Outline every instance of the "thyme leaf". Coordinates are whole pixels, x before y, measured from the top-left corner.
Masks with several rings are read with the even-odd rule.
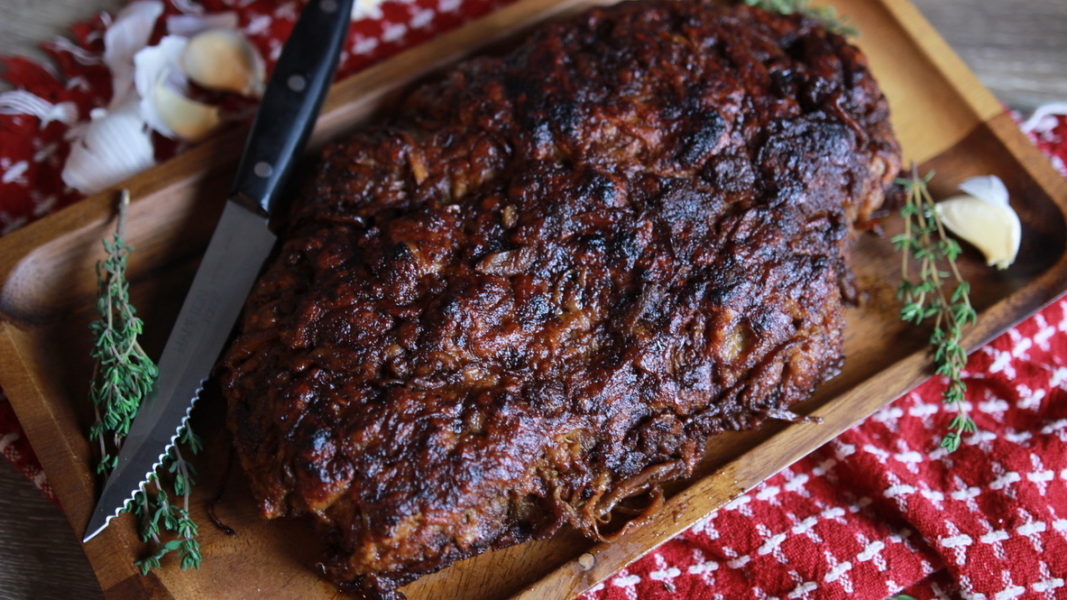
[[[819,7],[811,6],[810,0],[742,0],[745,4],[781,14],[793,14],[798,13],[818,20],[830,31],[846,37],[855,37],[859,33],[848,24],[844,18],[839,16],[833,7]]]
[[[940,446],[949,452],[957,451],[963,435],[977,431],[976,425],[967,413],[964,402],[966,389],[961,373],[967,362],[967,353],[961,342],[965,328],[977,322],[977,314],[969,298],[970,286],[962,277],[956,264],[961,248],[955,240],[948,237],[937,213],[928,185],[934,173],[921,177],[913,164],[911,176],[896,181],[906,191],[906,201],[900,212],[905,224],[905,232],[890,239],[901,255],[901,280],[897,294],[902,303],[900,319],[919,326],[932,318],[933,327],[929,340],[933,354],[935,373],[946,378],[948,383],[942,395],[943,401],[956,407],[958,413],[948,425],[948,432],[941,438]],[[919,263],[913,280],[912,263]]]
[[[130,194],[124,189],[118,207],[118,223],[113,237],[102,241],[106,257],[96,264],[98,295],[96,306],[99,317],[89,325],[93,340],[91,354],[94,364],[89,396],[94,408],[96,419],[89,432],[91,441],[97,443],[99,454],[96,472],[104,476],[116,467],[118,453],[143,400],[150,392],[158,375],[157,367],[137,341],[143,330],[143,324],[129,298],[129,284],[126,278],[127,261],[132,248],[125,241],[125,224]],[[155,546],[151,554],[135,562],[144,574],[161,565],[162,558],[172,552],[179,552],[182,569],[198,568],[201,560],[197,527],[189,514],[189,501],[193,483],[192,468],[183,458],[179,446],[184,446],[194,454],[202,448],[199,440],[187,424],[179,434],[179,443],[171,448],[161,467],[169,475],[164,481],[155,473],[122,509],[137,516],[140,540]],[[168,488],[180,504],[171,503]],[[161,538],[168,533],[176,537],[164,542]]]

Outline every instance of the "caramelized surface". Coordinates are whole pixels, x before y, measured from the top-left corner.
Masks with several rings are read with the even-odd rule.
[[[345,142],[328,148],[288,227],[282,248],[249,299],[240,333],[221,364],[239,454],[265,515],[313,513],[335,548],[327,568],[331,578],[364,595],[388,597],[398,585],[466,556],[551,533],[566,522],[593,536],[618,500],[688,471],[715,432],[753,427],[805,397],[840,366],[845,254],[851,229],[876,210],[900,162],[883,98],[857,49],[808,20],[697,2],[652,0],[593,11],[541,29],[507,56],[473,59],[412,92],[387,122],[361,129]]]

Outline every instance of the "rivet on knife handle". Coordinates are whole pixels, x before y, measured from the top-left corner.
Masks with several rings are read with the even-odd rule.
[[[265,92],[247,141],[234,183],[233,194],[252,205],[265,216],[269,215],[294,162],[299,159],[295,150],[302,147],[314,126],[315,118],[328,90],[339,56],[338,48],[346,39],[353,0],[311,0],[304,9],[281,53]]]

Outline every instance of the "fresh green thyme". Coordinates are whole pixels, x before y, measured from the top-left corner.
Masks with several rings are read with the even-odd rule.
[[[103,241],[106,257],[96,265],[98,291],[97,308],[99,318],[91,323],[90,327],[94,342],[91,355],[95,363],[89,395],[96,412],[96,421],[90,429],[90,439],[99,444],[100,458],[96,471],[103,475],[115,467],[119,447],[127,434],[143,399],[149,392],[157,376],[157,367],[140,346],[138,340],[144,325],[129,300],[128,285],[125,275],[128,255],[131,249],[124,241],[124,230],[126,211],[129,202],[128,193],[124,191],[119,206],[118,223],[113,239]]]
[[[966,387],[960,374],[967,361],[967,353],[961,343],[965,326],[975,323],[978,317],[969,299],[970,286],[962,277],[955,261],[961,252],[958,242],[947,236],[927,186],[934,173],[921,177],[913,164],[911,177],[897,180],[906,192],[906,201],[900,212],[905,224],[904,233],[894,236],[892,242],[902,255],[902,279],[897,296],[904,302],[899,316],[905,321],[918,325],[933,318],[933,330],[930,337],[936,373],[947,378],[948,384],[942,397],[945,402],[956,407],[957,413],[948,426],[949,431],[941,439],[940,446],[950,452],[957,450],[963,434],[976,431],[976,424],[967,414],[964,402]],[[913,261],[919,264],[917,281],[911,279],[910,267]],[[945,290],[953,285],[951,293]]]
[[[781,14],[789,14],[800,13],[821,21],[829,30],[844,36],[856,36],[857,32],[853,27],[849,26],[845,20],[839,16],[833,7],[819,7],[811,6],[810,0],[743,0],[745,4]]]
[[[106,257],[96,265],[98,292],[97,306],[98,318],[90,324],[93,341],[91,355],[94,365],[89,394],[97,419],[90,429],[90,440],[98,444],[100,456],[96,469],[98,474],[105,475],[116,467],[118,453],[143,400],[152,389],[158,374],[157,367],[137,341],[144,326],[130,300],[126,269],[128,257],[132,249],[125,241],[124,230],[129,200],[129,193],[124,189],[119,204],[117,226],[113,238],[102,240]],[[201,558],[197,538],[198,528],[189,515],[190,492],[194,483],[192,467],[184,460],[178,445],[184,446],[193,453],[200,451],[201,443],[187,425],[180,433],[180,443],[173,447],[161,466],[167,475],[163,482],[155,473],[123,510],[137,516],[142,541],[154,543],[155,550],[149,557],[135,562],[143,573],[160,566],[161,559],[168,553],[178,551],[182,568],[198,568]],[[174,539],[162,542],[161,531],[176,534]],[[178,505],[170,498],[181,499]]]
[[[151,475],[144,488],[136,493],[123,510],[136,516],[140,524],[140,537],[142,542],[154,544],[155,550],[151,555],[135,562],[143,574],[147,574],[151,569],[160,567],[162,558],[173,551],[178,553],[182,570],[199,568],[201,557],[198,539],[199,528],[190,516],[189,505],[194,472],[192,466],[183,459],[179,446],[185,446],[194,454],[201,450],[201,442],[187,425],[181,430],[179,443],[172,446],[161,467],[168,474],[174,501],[167,493],[166,483],[161,481],[157,474]],[[176,537],[165,542],[161,538],[161,531],[175,533]]]

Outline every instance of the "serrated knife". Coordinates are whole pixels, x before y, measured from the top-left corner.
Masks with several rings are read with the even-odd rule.
[[[276,239],[267,223],[289,172],[303,148],[331,82],[348,29],[353,0],[309,0],[282,51],[263,96],[238,167],[233,188],[160,358],[158,380],[143,404],[118,455],[117,466],[109,476],[87,526],[83,541],[88,541],[104,529],[156,469],[176,439],[235,322],[255,280]]]

